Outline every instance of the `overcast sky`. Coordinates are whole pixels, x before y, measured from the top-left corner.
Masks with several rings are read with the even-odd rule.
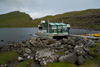
[[[27,13],[34,19],[34,18],[38,18],[48,15],[53,15],[62,13],[72,11],[78,11],[88,9],[95,9],[100,8],[100,0],[0,0],[0,14],[2,14],[14,11],[19,11]]]

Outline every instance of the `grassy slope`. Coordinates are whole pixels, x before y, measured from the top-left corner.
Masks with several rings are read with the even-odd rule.
[[[6,64],[10,61],[14,60],[18,58],[18,54],[14,51],[10,51],[12,52],[8,52],[0,54],[0,65],[5,64]]]
[[[82,11],[78,11],[68,12],[63,14],[59,14],[54,16],[48,16],[32,20],[29,20],[30,16],[27,14],[20,12],[17,11],[6,14],[0,15],[0,27],[37,27],[37,26],[40,22],[42,20],[46,20],[46,22],[49,18],[49,21],[54,22],[62,22],[63,19],[64,23],[70,23],[73,28],[100,28],[100,9],[89,9],[87,10]]]
[[[1,15],[0,16],[0,27],[32,27],[33,25],[34,24],[30,21],[29,20],[30,16],[27,14],[17,11],[9,13]]]
[[[25,62],[20,62],[20,63],[14,66],[15,67],[26,67],[34,61],[31,59],[28,60],[24,61]]]
[[[49,18],[49,21],[54,22],[62,22],[63,19],[64,23],[70,23],[73,28],[100,28],[100,9],[89,9],[87,10],[82,11],[78,11],[68,12],[63,14],[59,14],[54,16],[48,16],[38,19],[33,20],[34,22],[37,21],[39,23],[38,21],[41,20],[48,20]]]

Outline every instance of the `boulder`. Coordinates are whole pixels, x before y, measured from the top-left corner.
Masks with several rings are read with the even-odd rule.
[[[84,64],[85,60],[83,57],[84,56],[79,56],[77,59],[77,64],[80,65]]]
[[[85,54],[84,58],[89,60],[93,60],[94,58],[92,56],[86,55]]]
[[[90,40],[87,42],[87,46],[92,47],[96,46],[96,43],[92,40]]]
[[[72,49],[73,48],[70,44],[69,46],[68,44],[67,49]]]
[[[29,48],[25,48],[24,52],[25,50],[25,53],[29,53],[28,54],[32,52]]]
[[[26,57],[29,55],[26,53],[24,53],[23,56]]]
[[[73,46],[75,46],[75,41],[71,39],[72,40],[68,40],[68,44],[69,44]]]
[[[56,41],[57,40],[49,40],[49,44],[54,44]]]
[[[21,55],[23,52],[24,51],[20,48],[18,48],[17,51],[17,53]]]
[[[47,40],[49,38],[44,37],[40,37],[40,40]]]
[[[60,41],[56,41],[55,45],[60,46],[61,44],[61,42]]]
[[[89,52],[91,50],[89,48],[85,47],[83,47],[83,49],[85,52]]]
[[[64,38],[61,40],[62,45],[63,44],[69,43],[68,42],[68,40]]]
[[[74,48],[74,53],[76,53],[78,55],[86,55],[86,53],[80,46],[76,45]]]
[[[47,40],[43,40],[41,43],[43,42],[44,44],[48,45],[49,43],[49,41]]]
[[[22,47],[26,47],[26,44],[24,43],[21,44]]]
[[[34,46],[35,43],[36,45],[37,41],[34,40],[31,40],[28,42]]]
[[[29,49],[31,46],[29,42],[26,42],[26,45]]]
[[[64,62],[75,63],[77,59],[76,54],[74,53],[70,53],[70,54],[62,56],[59,58],[59,62]]]
[[[44,65],[48,63],[48,62],[52,62],[57,61],[58,55],[53,51],[55,50],[49,49],[40,49],[42,50],[37,50],[35,56],[35,60],[40,61],[40,64],[43,65],[44,63]]]

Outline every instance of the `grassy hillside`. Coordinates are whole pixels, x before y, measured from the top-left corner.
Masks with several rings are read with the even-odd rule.
[[[31,19],[29,15],[18,11],[14,11],[16,12],[7,13],[7,14],[0,15],[0,27],[32,27],[33,26],[33,22],[32,24]]]
[[[32,20],[31,19],[29,15],[24,13],[20,12],[17,11],[6,14],[0,15],[0,27],[37,27],[37,26],[40,22],[42,20],[46,20],[47,22],[48,18],[50,22],[62,22],[62,19],[64,23],[70,23],[72,28],[98,28],[99,30],[100,26],[100,9],[89,9],[87,10],[82,11],[78,11],[68,12],[63,14],[59,14],[54,16],[48,16]]]
[[[82,11],[78,11],[68,12],[63,14],[59,14],[54,16],[47,16],[39,19],[35,19],[34,22],[40,20],[48,20],[49,18],[49,21],[54,22],[62,22],[63,19],[64,23],[70,23],[73,28],[100,28],[100,9],[89,9],[87,10]]]

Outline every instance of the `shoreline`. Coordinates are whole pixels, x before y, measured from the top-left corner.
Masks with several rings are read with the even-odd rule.
[[[92,30],[96,30],[100,31],[100,28],[70,28],[73,29],[81,29]],[[36,27],[0,27],[1,28],[38,28]]]
[[[89,47],[95,47],[96,45],[97,40],[93,40],[81,37],[79,37],[69,36],[67,39],[63,38],[65,39],[58,40],[54,40],[47,38],[43,37],[41,39],[41,37],[39,38],[33,37],[30,39],[29,40],[20,42],[15,44],[1,45],[0,46],[0,54],[5,53],[3,52],[16,51],[18,53],[18,57],[16,59],[19,61],[17,62],[22,62],[27,60],[30,59],[40,62],[39,63],[38,65],[47,65],[48,63],[55,62],[66,62],[75,64],[77,62],[75,61],[80,61],[77,64],[81,65],[83,64],[84,66],[85,61],[83,61],[90,58],[90,57],[94,58],[89,54],[88,55],[89,49]],[[63,53],[63,55],[62,55],[58,53]],[[91,56],[87,58],[86,56]],[[7,64],[7,65],[11,65],[9,64],[11,63]],[[100,41],[99,39],[98,43]],[[79,59],[79,60],[77,59],[78,57]],[[82,62],[80,62],[81,59]],[[66,57],[66,61],[65,59]],[[74,58],[71,58],[72,57]]]

